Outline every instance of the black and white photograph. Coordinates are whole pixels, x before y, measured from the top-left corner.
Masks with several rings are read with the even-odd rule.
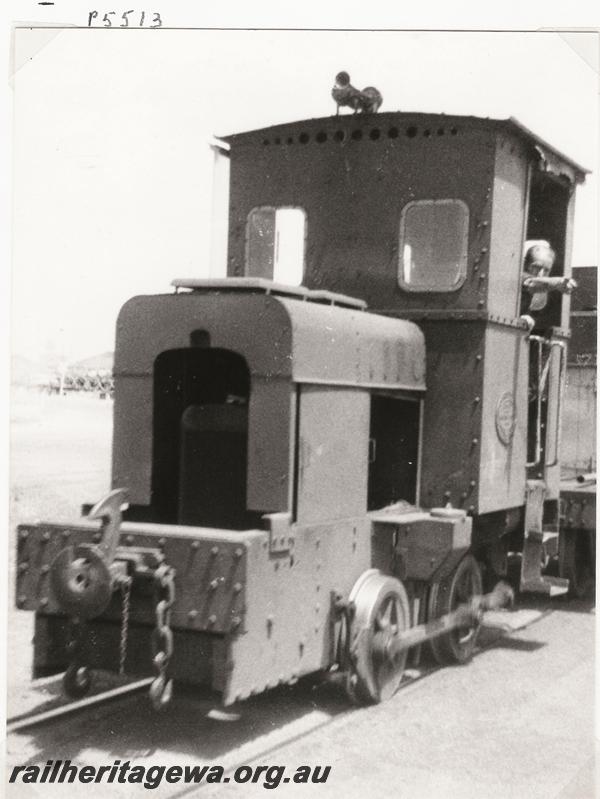
[[[591,799],[595,797],[596,332],[598,251],[599,35],[594,29],[426,30],[354,28],[341,14],[338,28],[187,27],[164,5],[82,7],[62,25],[58,0],[40,11],[37,24],[13,24],[10,59],[10,426],[6,641],[6,797],[143,797],[217,799],[265,796],[362,799]]]

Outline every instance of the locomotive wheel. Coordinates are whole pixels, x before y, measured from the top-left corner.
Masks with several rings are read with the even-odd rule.
[[[83,697],[89,692],[91,685],[91,677],[89,669],[84,666],[79,666],[72,663],[67,669],[63,677],[63,688],[67,696],[73,699],[77,699]]]
[[[351,657],[352,665],[347,687],[351,699],[361,704],[378,703],[391,697],[399,687],[405,666],[408,650],[402,650],[393,657],[389,651],[389,644],[410,626],[410,612],[407,594],[401,582],[395,578],[383,575],[377,570],[373,569],[365,572],[356,583],[350,596],[355,610],[351,625]]]
[[[431,585],[428,606],[428,618],[432,620],[450,612],[473,597],[482,593],[482,577],[478,563],[472,555],[466,555],[459,563],[452,573],[442,580]],[[430,649],[436,661],[442,665],[457,663],[463,664],[471,660],[480,626],[476,624],[471,626],[457,628],[429,642]]]

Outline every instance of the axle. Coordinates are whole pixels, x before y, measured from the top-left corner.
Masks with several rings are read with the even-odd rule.
[[[514,599],[513,589],[505,583],[500,582],[493,591],[485,595],[475,596],[468,602],[458,606],[455,610],[436,619],[412,627],[399,634],[388,628],[375,633],[373,640],[373,652],[381,657],[393,661],[406,649],[419,645],[459,628],[468,628],[479,624],[485,610],[495,610],[511,605]]]

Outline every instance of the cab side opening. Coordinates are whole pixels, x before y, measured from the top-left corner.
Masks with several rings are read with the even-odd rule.
[[[564,381],[566,361],[564,347],[552,334],[552,327],[561,328],[563,295],[560,291],[548,291],[545,307],[534,314],[535,322],[534,334],[530,338],[527,463],[530,477],[539,477],[542,467],[556,465],[558,458],[558,448],[560,399]],[[547,240],[557,255],[551,273],[552,278],[565,276],[567,233],[571,193],[569,184],[550,173],[535,171],[532,177],[529,199],[529,210],[527,224],[527,240]]]
[[[417,503],[417,487],[420,403],[416,400],[373,394],[371,398],[371,409],[369,443],[368,510],[375,510],[402,500],[412,504]]]
[[[529,198],[529,209],[526,240],[547,240],[557,255],[551,274],[552,278],[563,276],[565,272],[566,237],[570,196],[569,186],[553,176],[536,171],[533,175]],[[559,291],[549,292],[546,306],[536,317],[536,330],[545,330],[553,326],[561,326],[562,295]]]

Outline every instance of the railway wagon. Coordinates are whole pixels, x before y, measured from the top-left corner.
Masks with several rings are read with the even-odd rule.
[[[87,692],[92,668],[155,676],[150,695],[157,708],[168,703],[174,679],[218,690],[225,705],[312,672],[336,669],[358,701],[377,702],[390,696],[400,683],[409,648],[425,643],[440,663],[466,662],[473,652],[482,612],[508,599],[501,582],[509,553],[521,553],[520,589],[555,595],[569,589],[565,577],[543,575],[542,568],[559,550],[560,417],[569,323],[569,295],[551,294],[533,329],[520,316],[524,241],[548,239],[556,253],[553,275],[569,277],[575,188],[586,172],[513,119],[505,120],[398,112],[311,119],[221,138],[218,150],[230,163],[227,277],[219,280],[175,279],[172,293],[132,298],[121,311],[116,332],[112,490],[79,521],[21,524],[18,533],[17,607],[35,612],[34,675],[65,670],[65,689],[73,696]]]

